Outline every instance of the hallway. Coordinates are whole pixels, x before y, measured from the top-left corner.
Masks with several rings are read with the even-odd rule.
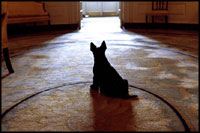
[[[150,29],[121,29],[118,17],[96,17],[91,18],[84,18],[82,21],[81,29],[75,31],[65,30],[45,32],[9,37],[9,45],[12,63],[15,73],[7,76],[2,79],[2,131],[184,131],[188,127],[193,131],[198,131],[198,69],[198,32],[196,31]],[[90,50],[90,42],[94,42],[98,47],[104,39],[107,45],[106,55],[109,61],[120,74],[123,78],[128,80],[129,84],[129,94],[137,94],[139,99],[126,99],[110,98],[91,90],[89,86],[92,82],[93,75],[92,71],[93,65],[93,56]],[[3,60],[2,65],[2,77],[8,73]],[[167,101],[183,117],[183,121],[168,104],[163,101]],[[183,124],[185,120],[186,125]]]

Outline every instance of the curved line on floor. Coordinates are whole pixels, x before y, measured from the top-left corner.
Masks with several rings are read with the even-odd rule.
[[[91,83],[93,82],[75,82],[77,83],[65,84],[51,88],[37,92],[38,93],[33,94],[30,96],[29,96],[15,104],[15,105],[12,106],[8,109],[1,115],[1,119],[3,119],[4,116],[10,111],[20,104],[29,99],[32,98],[32,97],[44,92],[54,89],[59,88],[65,86],[75,85],[78,84]]]
[[[155,48],[164,50],[176,53],[183,55],[192,57],[193,58],[198,59],[198,56],[192,55],[193,54],[183,53],[185,52],[175,50],[171,48],[160,47],[156,46],[143,45],[143,46],[131,44],[110,44],[108,45],[113,45],[118,46],[116,45],[121,46],[129,46],[142,47]],[[52,46],[51,48],[51,46],[47,48],[40,48],[33,50],[22,53],[16,54],[17,55],[12,55],[10,56],[11,58],[21,55],[28,53],[40,51],[45,50],[53,49],[56,48],[65,47],[67,46],[62,43],[67,43],[69,42],[65,42],[61,43],[53,43],[54,44],[61,44],[65,46]],[[51,43],[47,43],[46,45],[51,44]],[[36,47],[38,47],[37,45]]]
[[[129,87],[135,88],[146,92],[156,97],[168,105],[176,114],[181,121],[184,127],[186,132],[190,132],[190,128],[189,127],[184,119],[178,111],[177,109],[164,99],[158,95],[151,92],[145,89],[134,86],[133,85],[129,85]]]
[[[141,88],[131,85],[128,86],[130,87],[141,90],[142,91],[144,91],[156,97],[162,101],[170,107],[176,114],[181,121],[184,127],[186,132],[190,132],[190,128],[189,127],[184,119],[178,111],[177,109],[164,99],[158,95],[151,92],[145,89]],[[24,99],[12,106],[8,109],[1,115],[1,119],[3,119],[3,118],[6,114],[12,110],[17,106],[27,100],[41,93],[54,89],[59,88],[65,86],[75,85],[80,84],[84,84],[93,83],[90,81],[86,81],[88,82],[79,82],[67,84],[67,85],[65,84],[51,88],[38,92]]]

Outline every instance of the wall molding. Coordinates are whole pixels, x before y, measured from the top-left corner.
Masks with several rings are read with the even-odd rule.
[[[23,24],[17,25],[11,24],[13,25],[9,25],[6,27],[8,27],[7,29],[8,35],[18,35],[29,34],[41,32],[46,32],[63,30],[77,30],[79,28],[79,24],[68,24],[52,25],[29,25],[27,26]]]
[[[184,24],[170,23],[166,24],[162,23],[124,23],[124,28],[133,28],[140,29],[138,28],[143,29],[172,29],[187,30],[200,30],[200,24]]]

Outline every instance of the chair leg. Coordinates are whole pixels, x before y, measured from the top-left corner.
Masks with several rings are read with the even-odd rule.
[[[4,48],[3,51],[4,57],[6,64],[6,65],[8,69],[9,73],[14,73],[14,70],[13,70],[11,62],[9,56],[8,48]]]
[[[50,20],[48,20],[48,25],[50,25]]]
[[[165,22],[167,25],[168,21],[168,16],[165,16]]]
[[[154,16],[152,16],[152,23],[154,23]]]
[[[148,16],[146,16],[146,23],[148,23]]]
[[[52,31],[51,26],[50,20],[48,20],[48,24],[47,29],[50,33]]]

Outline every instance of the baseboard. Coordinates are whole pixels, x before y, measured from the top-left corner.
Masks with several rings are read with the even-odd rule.
[[[12,35],[27,34],[31,33],[44,32],[48,31],[61,30],[75,30],[77,29],[79,25],[77,24],[70,24],[54,25],[27,25],[29,26],[22,24],[10,24],[8,25],[7,26],[7,31],[8,35]]]
[[[162,23],[124,23],[123,27],[126,28],[133,28],[148,29],[159,29],[157,28],[162,29],[176,29],[191,30],[199,30],[200,25],[198,24],[180,24],[170,23],[166,24]]]
[[[79,25],[77,24],[63,24],[59,25],[50,25],[45,27],[48,28],[52,30],[68,30],[68,29],[72,30],[76,30],[77,29]]]
[[[118,15],[117,12],[101,12],[103,13],[99,12],[86,12],[86,15],[89,15],[91,17],[100,17],[113,16],[117,16]]]

